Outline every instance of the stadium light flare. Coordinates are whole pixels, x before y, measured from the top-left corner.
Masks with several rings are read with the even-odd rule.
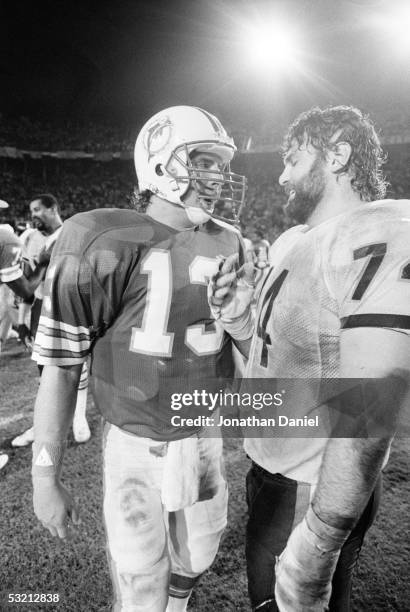
[[[248,29],[245,36],[245,49],[246,59],[250,62],[252,66],[258,68],[266,73],[266,71],[277,73],[285,70],[295,64],[298,53],[298,49],[295,32],[285,25],[277,22],[266,25],[262,25]]]
[[[410,54],[410,7],[406,2],[406,5],[388,5],[387,10],[378,14],[374,19],[374,25],[376,26],[387,35],[392,45],[392,49],[395,49],[397,54],[404,56],[408,58]]]

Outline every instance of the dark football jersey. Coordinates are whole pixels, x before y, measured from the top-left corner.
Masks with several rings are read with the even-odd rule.
[[[33,355],[39,364],[67,365],[83,362],[91,351],[94,395],[99,410],[108,421],[138,435],[164,440],[183,438],[199,428],[173,427],[170,422],[169,393],[204,388],[209,391],[218,391],[225,380],[233,375],[231,340],[211,317],[207,299],[207,281],[218,270],[219,258],[240,251],[243,258],[240,236],[236,231],[212,221],[199,228],[177,231],[133,210],[103,209],[77,215],[66,221],[55,246],[46,279],[42,314]]]

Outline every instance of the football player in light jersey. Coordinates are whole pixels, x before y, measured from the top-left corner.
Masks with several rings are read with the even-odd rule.
[[[61,218],[58,201],[52,194],[45,193],[37,195],[30,203],[30,210],[35,231],[28,236],[24,251],[24,255],[29,264],[29,268],[35,268],[39,261],[43,266],[47,266],[54,245],[61,231],[63,222]],[[88,379],[87,364],[84,363],[78,389],[75,412],[73,422],[73,435],[76,442],[85,444],[90,438],[91,434],[86,417],[86,410],[88,387]],[[29,312],[30,324],[30,329],[23,323],[19,327],[19,335],[22,340],[26,339],[31,344],[37,332],[43,297],[43,282],[34,291],[34,301],[31,305],[25,302],[20,305],[19,319],[24,322],[26,318],[25,313]],[[33,426],[14,438],[10,444],[14,447],[24,447],[32,443],[34,439],[34,430]],[[43,366],[39,365],[40,376]]]
[[[22,266],[22,244],[10,225],[2,224],[0,228],[0,299],[3,300],[0,306],[0,353],[1,355],[2,344],[7,338],[7,334],[11,324],[8,312],[8,305],[9,297],[4,290],[5,286],[19,296],[25,299],[32,297],[35,289],[44,277],[45,271],[44,267],[39,266],[29,280],[23,275]],[[8,457],[5,453],[0,455],[0,470],[4,467],[8,461]]]
[[[35,408],[33,460],[34,505],[36,515],[51,534],[65,539],[69,521],[76,523],[78,514],[71,495],[60,481],[60,470],[81,366],[91,353],[95,403],[104,418],[104,514],[115,611],[156,612],[186,610],[188,599],[197,579],[213,562],[226,521],[227,488],[222,469],[222,439],[201,436],[201,427],[172,425],[166,395],[170,387],[184,391],[187,385],[205,386],[207,378],[225,379],[233,374],[231,339],[212,318],[207,301],[207,280],[216,272],[222,258],[242,250],[238,231],[211,218],[216,202],[225,198],[237,208],[244,200],[245,178],[230,172],[229,164],[237,148],[217,118],[198,108],[177,105],[156,114],[142,127],[135,145],[135,161],[138,183],[137,210],[104,209],[78,214],[66,221],[50,261],[35,353],[44,369]]]
[[[381,471],[408,385],[410,358],[410,200],[380,200],[386,192],[381,170],[383,156],[378,137],[370,121],[355,108],[341,106],[312,110],[299,116],[289,129],[284,145],[284,169],[279,181],[288,194],[287,211],[299,225],[285,232],[274,245],[272,267],[259,296],[254,336],[241,347],[249,357],[245,376],[252,378],[291,379],[344,379],[364,377],[372,379],[337,397],[343,413],[359,408],[370,423],[380,425],[378,436],[327,439],[322,437],[250,438],[245,440],[245,448],[253,463],[247,478],[249,513],[246,548],[250,597],[254,610],[307,611],[320,610],[349,611],[352,576],[365,533],[374,518],[379,498]],[[235,337],[234,327],[249,326],[251,312],[244,302],[241,310],[231,304],[235,290],[231,283],[236,274],[228,260],[213,281],[212,309],[227,330]],[[306,382],[306,394],[297,407],[302,418],[315,404]],[[275,593],[275,560],[281,554],[276,570]]]
[[[20,240],[14,232],[11,226],[2,224],[0,227],[0,283],[4,283],[10,289],[18,296],[27,299],[32,298],[34,292],[44,277],[45,271],[44,266],[38,266],[29,279],[24,276],[22,268],[22,256],[23,246]],[[4,338],[1,333],[0,338]]]

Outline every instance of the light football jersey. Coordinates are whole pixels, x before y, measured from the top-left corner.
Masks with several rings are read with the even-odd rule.
[[[247,378],[330,379],[339,377],[340,362],[339,358],[340,338],[344,330],[361,327],[387,328],[410,336],[410,200],[393,201],[386,200],[362,205],[353,212],[335,217],[310,230],[305,226],[291,229],[279,238],[271,253],[273,266],[261,291],[256,318],[256,328],[246,372]],[[326,440],[322,438],[271,438],[246,439],[245,448],[253,460],[272,473],[278,472],[295,479],[310,482],[316,481]],[[300,417],[304,416],[306,409],[314,404],[316,398],[308,392],[305,401],[300,403]]]
[[[22,259],[22,244],[18,237],[15,235],[10,226],[0,227],[0,282],[7,283],[16,280],[22,276],[22,271],[21,267]]]

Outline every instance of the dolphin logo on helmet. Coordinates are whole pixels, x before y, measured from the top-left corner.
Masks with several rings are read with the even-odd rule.
[[[148,126],[144,135],[144,145],[148,153],[149,158],[157,154],[166,147],[171,138],[172,132],[172,123],[169,117],[164,117],[163,121],[156,121],[150,126]]]

